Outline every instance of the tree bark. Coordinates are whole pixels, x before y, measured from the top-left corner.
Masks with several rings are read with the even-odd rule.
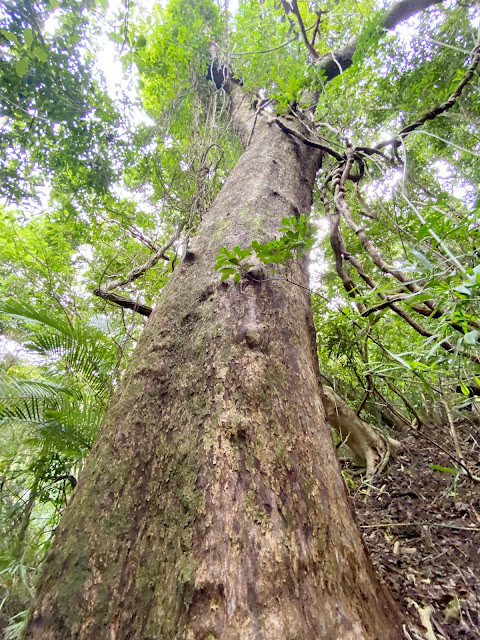
[[[260,113],[251,142],[204,219],[184,262],[174,272],[149,320],[48,554],[26,637],[38,640],[240,640],[396,640],[403,637],[400,614],[387,591],[377,580],[357,528],[341,475],[323,408],[314,331],[305,263],[289,267],[289,278],[302,286],[294,286],[283,279],[284,265],[259,280],[246,275],[239,284],[221,283],[213,265],[220,248],[273,239],[285,216],[308,214],[321,151],[307,147],[275,126],[266,126]],[[246,107],[235,103],[239,135],[248,140],[255,115],[238,116]]]

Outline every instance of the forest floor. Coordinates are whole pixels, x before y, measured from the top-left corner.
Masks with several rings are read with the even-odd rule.
[[[402,445],[389,465],[369,484],[348,480],[359,523],[375,566],[396,599],[410,615],[410,637],[431,640],[480,640],[480,485],[454,469],[462,469],[449,456],[419,434],[412,431],[410,435],[402,440]],[[478,424],[475,428],[467,418],[455,425],[466,460],[473,464],[471,471],[480,477],[480,440]],[[436,427],[426,433],[442,447],[455,455],[449,427]]]

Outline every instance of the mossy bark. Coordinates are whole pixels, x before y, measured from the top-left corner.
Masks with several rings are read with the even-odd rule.
[[[167,284],[143,334],[48,555],[26,637],[38,640],[241,640],[392,640],[401,638],[400,617],[387,591],[378,583],[353,518],[351,505],[344,487],[323,408],[309,292],[282,279],[284,267],[260,280],[246,276],[239,284],[221,283],[214,267],[219,248],[274,238],[283,217],[310,212],[312,190],[320,159],[319,152],[305,146],[276,127],[268,127],[259,116],[252,141],[207,214],[185,260]],[[306,264],[293,265],[289,279],[307,287]]]

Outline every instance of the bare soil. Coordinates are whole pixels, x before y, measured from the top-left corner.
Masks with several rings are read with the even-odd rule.
[[[405,438],[390,465],[369,484],[363,483],[345,469],[360,526],[375,566],[396,599],[407,612],[411,620],[405,638],[436,640],[480,640],[480,485],[454,469],[461,470],[461,466],[419,433],[413,431]],[[479,476],[480,437],[478,428],[466,419],[456,426],[464,456],[472,473]],[[448,426],[429,428],[426,434],[455,456],[454,448]],[[423,624],[419,614],[423,609]]]

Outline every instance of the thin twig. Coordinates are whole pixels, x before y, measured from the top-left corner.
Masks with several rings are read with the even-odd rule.
[[[420,430],[416,431],[416,432],[435,446],[448,456],[452,460],[461,466],[465,471],[468,477],[475,482],[480,482],[480,478],[478,478],[472,474],[466,465],[460,460],[452,454],[441,445],[426,434]]]
[[[284,43],[275,47],[269,49],[252,51],[240,52],[229,51],[225,50],[221,47],[215,42],[213,44],[221,51],[228,56],[236,57],[241,56],[260,55],[276,51],[285,47],[298,39],[295,35],[294,37],[290,39]],[[316,24],[314,24],[304,30],[307,32],[314,28]]]
[[[444,406],[446,411],[449,424],[450,430],[454,444],[456,454],[461,465],[465,470],[467,474],[470,479],[476,482],[480,482],[480,478],[471,473],[465,462],[458,438],[453,419],[451,413],[450,409],[446,401],[442,397],[442,403]]]
[[[480,531],[480,527],[464,527],[447,523],[440,523],[424,521],[412,521],[414,522],[391,523],[378,523],[366,525],[360,525],[360,528],[365,529],[376,528],[399,527],[409,526],[416,525],[421,526],[442,527],[465,531]]]
[[[178,238],[183,228],[184,224],[181,224],[174,235],[166,243],[150,256],[148,260],[142,265],[131,270],[129,273],[124,279],[110,283],[104,290],[106,291],[110,291],[127,285],[144,275],[149,269],[156,265],[159,260],[165,257],[166,252],[170,249],[173,244]]]

